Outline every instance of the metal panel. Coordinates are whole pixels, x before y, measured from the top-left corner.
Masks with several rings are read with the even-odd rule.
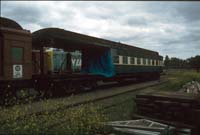
[[[40,74],[41,73],[40,58],[40,51],[38,50],[33,50],[32,53],[32,70],[33,74]],[[43,66],[44,72],[44,74],[47,74],[48,71],[52,71],[47,69],[49,69],[48,66],[48,62],[47,64],[48,60],[48,53],[46,52],[43,53],[44,57],[44,61],[43,59],[44,65],[43,64],[44,68]]]
[[[160,66],[149,66],[135,65],[115,65],[115,72],[118,73],[132,73],[147,72],[161,72],[162,70]]]
[[[4,44],[3,53],[3,75],[3,80],[13,80],[13,65],[14,65],[18,64],[23,66],[23,78],[20,79],[30,79],[32,76],[32,56],[31,49],[32,51],[31,42],[31,33],[23,33],[23,34],[17,31],[5,30],[7,29],[3,30],[2,31]],[[12,50],[11,52],[12,47],[18,47],[23,48],[24,51],[23,56],[23,60],[21,61],[13,61],[11,55]]]
[[[11,54],[12,62],[23,62],[24,58],[24,48],[22,47],[18,47],[12,46],[11,49]]]
[[[115,121],[106,123],[106,125],[111,126],[113,128],[114,132],[117,131],[117,133],[125,135],[125,134],[132,135],[171,135],[171,134],[175,128],[169,125],[161,123],[155,122],[157,121],[153,121],[146,119],[136,119],[138,120],[133,120],[119,121]]]
[[[3,76],[3,37],[4,36],[0,35],[0,77]]]

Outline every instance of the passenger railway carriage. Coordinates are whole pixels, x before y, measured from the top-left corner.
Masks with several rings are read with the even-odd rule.
[[[0,50],[0,83],[1,95],[4,96],[6,92],[10,91],[15,94],[18,89],[27,88],[33,88],[41,92],[46,95],[49,95],[61,93],[69,93],[86,88],[96,87],[98,81],[121,81],[127,79],[159,79],[163,64],[162,61],[163,57],[158,54],[158,52],[148,50],[120,43],[98,38],[72,32],[57,28],[45,28],[32,33],[28,30],[24,30],[19,24],[12,20],[5,18],[1,18],[1,28],[0,39],[1,43]]]

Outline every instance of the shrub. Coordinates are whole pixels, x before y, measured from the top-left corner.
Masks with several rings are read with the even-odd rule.
[[[89,104],[87,105],[83,105],[73,108],[66,109],[58,111],[51,112],[47,111],[39,115],[34,114],[30,115],[29,116],[22,119],[19,119],[21,113],[27,113],[25,112],[21,112],[19,111],[19,107],[13,107],[9,110],[8,111],[8,115],[10,115],[7,119],[2,122],[1,123],[0,130],[0,134],[50,134],[83,135],[88,135],[103,132],[105,131],[104,127],[102,123],[106,121],[106,118],[100,107],[94,106],[93,104]],[[12,111],[12,113],[10,112],[9,111]],[[28,111],[28,109],[25,110]]]

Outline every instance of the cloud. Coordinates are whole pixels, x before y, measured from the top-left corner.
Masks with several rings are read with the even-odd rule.
[[[42,1],[44,2],[36,1],[29,2],[21,1],[2,1],[1,10],[2,12],[2,16],[10,18],[17,21],[26,29],[33,31],[48,27],[56,27],[89,35],[103,38],[136,46],[157,51],[162,55],[167,55],[175,57],[184,58],[200,54],[200,17],[198,13],[200,12],[200,2],[154,2],[128,1],[124,2],[120,1],[107,1],[85,2],[61,1],[57,2],[51,1]]]
[[[177,14],[181,15],[182,16],[186,19],[186,21],[190,22],[191,21],[196,21],[200,20],[199,12],[200,14],[199,2],[185,2],[187,3],[180,4],[177,8]]]

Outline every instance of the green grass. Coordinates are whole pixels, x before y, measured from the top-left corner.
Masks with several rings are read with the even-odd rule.
[[[99,101],[98,101],[94,103],[98,106],[102,106],[100,107],[105,109],[103,109],[104,114],[106,117],[108,121],[125,120],[131,119],[136,111],[134,99],[135,95],[136,92],[134,91],[132,92],[126,93],[118,96],[107,99],[106,99]]]
[[[34,114],[31,115],[22,119],[17,119],[21,112],[16,108],[16,109],[11,108],[13,112],[12,114],[6,121],[2,122],[1,123],[0,130],[0,134],[52,134],[56,134],[77,135],[90,135],[92,134],[105,132],[104,127],[102,123],[103,122],[107,121],[107,120],[104,114],[98,106],[91,104],[87,104],[89,105],[80,106],[73,108],[57,111],[53,113],[51,113],[47,111],[38,116]]]
[[[168,91],[177,91],[181,89],[183,85],[184,85],[188,82],[195,81],[199,81],[200,83],[200,73],[195,72],[197,71],[179,70],[175,70],[173,71],[168,71],[166,75],[167,76],[169,80],[168,82],[153,88],[157,90]]]
[[[136,108],[134,100],[135,96],[136,93],[140,93],[141,92],[139,91],[137,92],[132,92],[115,97],[109,100],[103,101],[100,102],[99,105],[103,105],[106,106],[106,104],[115,103],[119,103],[119,105],[115,106],[109,108],[105,110],[107,116],[109,120],[125,120],[132,119],[133,116],[136,111],[137,111]],[[183,87],[182,86],[188,82],[193,81],[193,80],[200,81],[200,73],[195,72],[197,71],[179,70],[174,70],[172,71],[168,71],[165,77],[167,77],[169,81],[166,82],[159,85],[154,86],[144,89],[141,93],[153,93],[157,91],[176,91]]]
[[[31,107],[26,106],[22,113],[21,105],[19,105],[9,108],[4,109],[0,108],[0,134],[55,134],[78,135],[92,135],[97,133],[101,133],[108,132],[108,129],[102,124],[103,122],[119,120],[130,120],[135,113],[136,112],[136,108],[135,104],[134,99],[136,93],[140,93],[140,91],[136,92],[132,92],[124,94],[111,98],[95,102],[94,104],[90,104],[79,106],[75,108],[68,109],[57,111],[53,113],[46,111],[37,117],[35,114],[30,115],[30,116],[23,119],[18,120],[18,117],[29,112]],[[180,71],[174,70],[176,71],[168,71],[166,76],[169,80],[168,82],[155,86],[150,87],[145,89],[141,92],[145,92],[164,91],[176,91],[180,89],[184,84],[193,80],[200,81],[200,73],[193,71]],[[49,110],[49,108],[58,108],[64,106],[68,102],[72,102],[65,100],[59,100],[53,103],[51,99],[50,101],[44,101],[44,104],[40,104],[38,108],[48,108],[45,110]]]
[[[124,102],[122,102],[122,103],[115,106],[113,106],[105,110],[105,114],[107,117],[109,121],[127,120],[129,120],[133,117],[133,113],[134,114],[136,110],[135,109],[135,105],[134,100],[130,98],[131,99],[129,99]]]
[[[20,105],[5,109],[1,113],[0,122],[2,126],[0,126],[0,134],[28,134],[26,133],[33,134],[49,134],[84,135],[92,135],[96,133],[104,133],[110,131],[102,123],[109,121],[116,120],[126,120],[131,118],[135,111],[135,105],[133,100],[134,93],[129,93],[108,99],[103,100],[93,103],[95,104],[90,104],[79,106],[75,108],[67,109],[54,112],[56,113],[51,113],[47,111],[41,115],[37,116],[33,114],[26,118],[19,120],[17,118],[30,111],[31,106],[24,109],[22,109],[26,111],[21,112],[21,105]],[[45,108],[49,108],[50,105],[52,109],[53,108],[58,108],[63,106],[63,104],[66,104],[66,100],[65,100],[52,104],[52,101],[44,101],[45,103],[38,107]],[[107,106],[109,108],[102,109]],[[6,122],[2,121],[6,118]],[[114,104],[117,106],[110,106]],[[61,122],[63,124],[58,124]]]

